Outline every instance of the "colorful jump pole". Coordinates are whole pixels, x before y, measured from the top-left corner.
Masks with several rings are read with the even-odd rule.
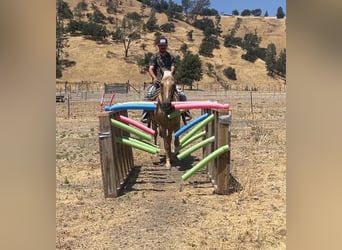
[[[180,144],[184,143],[186,141],[190,138],[195,135],[196,131],[197,132],[203,127],[207,124],[214,119],[214,114],[212,114],[205,119],[199,123],[187,134],[183,137],[180,140]]]
[[[135,135],[142,139],[148,140],[152,140],[152,136],[145,133],[127,125],[126,124],[121,122],[114,119],[111,119],[111,124],[126,131]]]
[[[112,106],[112,103],[114,99],[115,95],[115,94],[114,92],[111,96],[109,104],[109,106]]]
[[[115,140],[115,142],[130,146],[144,151],[152,154],[156,154],[157,153],[157,149],[154,149],[150,147],[146,147],[133,141],[126,138],[120,137],[116,137]]]
[[[181,149],[185,147],[194,141],[204,136],[205,136],[206,132],[207,131],[203,131],[199,133],[192,137],[175,148],[175,153],[178,153]]]
[[[177,110],[173,112],[168,115],[168,118],[171,119],[172,119],[180,115],[186,111],[187,110]]]
[[[225,146],[220,147],[203,159],[197,164],[192,168],[189,170],[181,177],[183,181],[185,181],[194,174],[201,169],[210,162],[210,161],[224,153],[229,151],[229,146],[227,145],[223,145]]]
[[[203,120],[208,117],[208,113],[206,113],[202,115],[193,120],[175,132],[174,135],[176,137],[178,137],[187,130]]]
[[[210,137],[204,140],[199,143],[194,145],[188,149],[181,153],[177,155],[177,157],[180,161],[181,160],[187,156],[188,155],[197,150],[214,141],[215,140],[215,136],[211,136],[213,137]]]
[[[100,112],[102,112],[103,108],[105,93],[105,92],[104,90],[101,96],[100,103]]]
[[[118,119],[121,121],[131,125],[142,130],[147,133],[153,135],[155,134],[155,131],[153,129],[149,128],[138,122],[125,116],[121,115],[120,116],[119,114]]]
[[[131,137],[125,136],[121,137],[129,140],[136,144],[138,144],[146,148],[150,148],[154,150],[158,153],[160,152],[160,148],[158,146],[145,141],[141,141],[137,139]]]
[[[105,111],[116,111],[126,109],[135,109],[150,110],[154,110],[156,109],[156,105],[153,103],[119,103],[121,104],[117,104],[110,106],[105,106]]]
[[[213,102],[199,102],[197,103],[187,103],[175,104],[173,105],[176,110],[183,109],[194,109],[198,108],[205,109],[205,108],[212,109],[229,109],[229,104],[224,104]]]

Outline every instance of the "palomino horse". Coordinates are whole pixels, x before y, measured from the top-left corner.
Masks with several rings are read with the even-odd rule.
[[[152,127],[156,132],[154,136],[155,145],[157,142],[157,135],[158,137],[157,127],[159,127],[159,135],[163,138],[165,155],[165,161],[166,159],[165,167],[170,170],[171,167],[170,159],[171,157],[171,144],[173,132],[178,130],[180,127],[180,116],[170,119],[168,118],[168,114],[173,113],[174,109],[171,104],[172,101],[178,101],[179,99],[178,93],[176,89],[176,85],[173,77],[170,71],[165,71],[162,79],[160,85],[159,92],[157,100],[158,102],[156,110],[152,114]],[[176,148],[179,144],[179,139],[177,136],[174,141],[174,145]]]

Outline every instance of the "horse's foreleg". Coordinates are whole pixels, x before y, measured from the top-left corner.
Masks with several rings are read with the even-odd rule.
[[[152,123],[152,129],[155,131],[154,136],[154,144],[157,145],[157,139],[158,133],[157,126],[153,121]]]
[[[174,147],[177,148],[180,144],[179,137],[175,137],[174,142]]]
[[[165,135],[164,141],[165,157],[166,161],[165,166],[168,170],[169,169],[171,168],[171,164],[170,160],[171,156],[171,143],[172,135],[167,135],[166,137]]]

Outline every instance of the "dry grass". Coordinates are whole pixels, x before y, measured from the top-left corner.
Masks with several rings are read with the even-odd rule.
[[[285,94],[255,93],[252,114],[250,110],[249,92],[230,92],[224,93],[196,91],[186,91],[190,100],[216,99],[221,102],[231,104],[233,115],[232,123],[231,162],[231,174],[241,188],[238,192],[221,196],[213,194],[213,188],[204,170],[196,174],[183,184],[183,191],[179,191],[182,174],[201,159],[201,152],[195,152],[185,159],[174,163],[171,171],[165,170],[159,163],[161,156],[152,156],[147,153],[134,150],[135,164],[135,171],[127,186],[123,195],[115,199],[104,199],[103,194],[98,142],[98,101],[80,101],[72,103],[72,118],[66,119],[66,104],[60,103],[56,106],[56,249],[212,249],[285,249],[286,236],[285,129]],[[118,95],[116,101],[135,101],[135,96]],[[130,117],[138,120],[141,112],[131,111]],[[193,117],[198,117],[200,110],[192,110]]]
[[[198,91],[186,91],[189,100],[215,100],[232,105],[231,173],[239,190],[229,195],[213,195],[213,188],[204,171],[197,173],[184,183],[182,191],[180,191],[181,175],[202,159],[199,151],[182,160],[174,163],[171,172],[158,165],[163,155],[152,156],[147,153],[134,150],[135,170],[124,191],[123,195],[115,199],[104,199],[100,163],[98,137],[98,116],[100,94],[103,82],[131,82],[137,89],[142,89],[142,83],[150,80],[148,76],[140,73],[135,60],[146,52],[155,52],[153,34],[144,34],[141,42],[134,44],[127,59],[124,58],[123,44],[99,43],[79,37],[69,37],[68,59],[76,62],[75,66],[67,68],[64,72],[62,81],[98,81],[97,93],[85,100],[80,96],[72,95],[70,119],[68,118],[67,103],[56,103],[56,249],[150,249],[204,249],[208,250],[221,249],[286,249],[286,205],[285,114],[286,106],[284,93],[254,93],[253,112],[251,112],[249,92],[222,91],[215,79],[206,74],[200,82]],[[214,50],[215,58],[201,57],[203,64],[211,62],[217,75],[224,79],[223,69],[229,66],[235,67],[238,79],[234,84],[238,86],[254,86],[271,90],[279,89],[283,82],[267,76],[264,63],[260,60],[253,64],[241,59],[242,49],[226,49],[222,44],[220,50]],[[262,38],[262,47],[271,42],[275,43],[278,50],[285,47],[285,20],[278,20],[274,18],[243,18],[238,35],[242,36],[247,32],[257,32]],[[182,44],[186,42],[192,52],[197,53],[203,34],[198,30],[179,20],[176,24],[176,33],[167,34],[170,41],[170,51],[177,55]],[[131,0],[122,0],[121,15],[133,11],[140,12],[140,2]],[[142,96],[131,92],[127,95],[116,95],[115,102],[142,100]],[[222,30],[226,33],[235,23],[236,17],[222,17]],[[185,35],[190,29],[194,30],[194,42],[188,42]],[[140,111],[131,111],[129,117],[138,120],[140,116]],[[159,25],[166,22],[166,15],[158,15]],[[80,0],[68,0],[72,9]],[[96,1],[104,14],[104,1]],[[192,114],[195,118],[200,114],[200,110],[193,110]],[[139,48],[141,43],[147,44],[146,51]]]
[[[128,58],[124,58],[124,48],[122,43],[114,43],[108,40],[106,43],[99,43],[80,37],[69,37],[69,48],[65,50],[69,54],[68,60],[75,61],[76,65],[65,69],[62,80],[71,82],[75,81],[124,82],[130,81],[136,84],[151,81],[147,74],[141,74],[137,65],[137,59],[148,52],[155,52],[157,48],[153,45],[154,39],[154,33],[144,33],[142,37],[141,41],[136,41],[132,46],[129,52]],[[224,38],[219,38],[221,44],[220,49],[213,51],[215,57],[211,58],[200,56],[203,64],[204,76],[200,83],[204,85],[218,85],[216,79],[208,75],[206,64],[211,62],[218,77],[224,81],[235,86],[253,86],[261,88],[268,86],[273,86],[278,88],[283,85],[283,80],[277,79],[267,76],[264,61],[258,60],[254,63],[248,62],[240,58],[244,51],[239,48],[225,48],[223,45]],[[236,36],[243,37],[245,33],[256,32],[262,39],[261,46],[265,47],[272,41],[276,46],[278,53],[281,49],[286,47],[286,27],[285,23],[286,19],[267,18],[259,17],[242,17],[242,22]],[[183,43],[187,44],[190,51],[197,54],[203,37],[202,31],[198,30],[184,22],[178,20],[174,22],[176,28],[176,32],[166,34],[170,42],[169,51],[176,55],[182,55],[179,49]],[[140,14],[140,2],[131,0],[132,1],[122,1],[120,8],[120,13],[116,15],[110,15],[121,18],[124,14],[135,11]],[[228,30],[234,27],[237,17],[232,17],[222,16],[221,23],[222,35],[227,34]],[[230,81],[223,75],[223,69],[231,66],[236,69],[237,81]],[[168,22],[165,14],[157,14],[158,25]],[[106,13],[104,5],[104,1],[96,1],[102,13]],[[186,33],[192,29],[194,41],[188,41]],[[71,7],[75,6],[78,1],[73,0],[69,0]],[[146,44],[145,52],[139,47],[142,43]],[[145,11],[147,21],[150,10],[148,7]],[[109,30],[114,30],[114,25],[107,25]],[[111,54],[110,59],[106,55]]]

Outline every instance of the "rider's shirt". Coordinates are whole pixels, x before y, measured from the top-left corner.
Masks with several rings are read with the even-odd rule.
[[[155,75],[157,76],[158,80],[161,80],[163,75],[163,71],[167,71],[165,70],[171,71],[171,66],[176,66],[176,61],[174,56],[167,52],[163,55],[162,55],[159,53],[157,53],[151,56],[149,64],[149,66],[154,66],[153,70]]]

